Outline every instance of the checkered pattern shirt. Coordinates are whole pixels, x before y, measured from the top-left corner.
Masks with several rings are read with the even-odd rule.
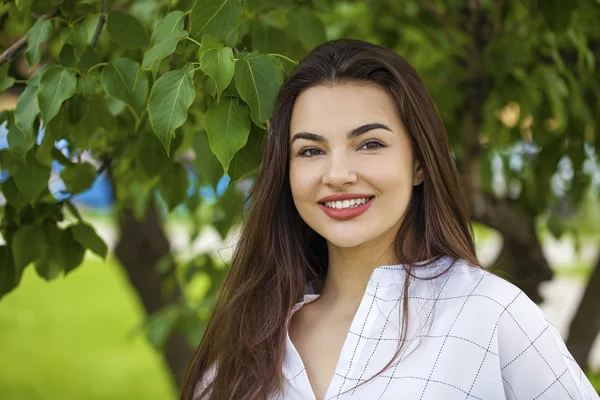
[[[462,261],[453,264],[450,258],[442,258],[433,265],[419,269],[416,275],[420,278],[446,272],[433,280],[412,279],[409,291],[409,324],[406,341],[397,361],[382,373],[360,386],[382,369],[396,352],[399,344],[402,306],[402,287],[406,275],[401,265],[381,266],[374,270],[342,348],[335,372],[324,399],[411,400],[599,400],[599,396],[570,354],[559,334],[537,306],[519,289],[505,280]],[[301,358],[288,336],[283,369],[285,378],[283,390],[275,399],[280,400],[315,399]],[[317,299],[319,295],[308,293],[292,312]]]

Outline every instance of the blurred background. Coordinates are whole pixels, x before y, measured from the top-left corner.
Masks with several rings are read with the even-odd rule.
[[[285,71],[321,41],[344,37],[363,39],[392,48],[408,60],[423,77],[444,119],[471,208],[479,257],[485,266],[516,284],[538,303],[563,336],[571,352],[600,392],[600,173],[598,124],[600,119],[600,0],[549,2],[530,0],[380,0],[358,1],[314,0],[156,0],[0,1],[0,112],[27,106],[25,97],[37,70],[50,63],[68,64],[70,51],[82,62],[91,41],[96,62],[81,77],[95,77],[111,58],[124,55],[140,63],[147,58],[148,48],[132,46],[105,17],[119,11],[134,19],[148,36],[159,30],[167,15],[179,15],[188,30],[188,16],[213,4],[241,9],[233,38],[229,34],[222,40],[236,52],[254,51],[279,57]],[[148,173],[163,157],[152,153],[155,143],[134,141],[106,133],[139,130],[144,113],[132,118],[123,99],[113,95],[103,80],[107,109],[96,126],[114,120],[117,127],[104,127],[83,141],[88,125],[80,126],[81,137],[56,140],[35,124],[34,149],[49,147],[67,158],[95,166],[85,190],[73,190],[73,180],[54,152],[46,187],[51,204],[65,204],[72,221],[84,219],[107,245],[105,259],[102,244],[86,242],[89,251],[73,269],[52,273],[41,262],[24,269],[14,285],[0,292],[0,398],[4,400],[68,399],[175,399],[186,366],[202,335],[213,299],[226,273],[244,202],[258,158],[260,141],[249,139],[238,161],[248,163],[243,173],[236,169],[225,175],[202,128],[206,83],[200,88],[185,123],[175,131],[176,150],[171,156],[178,166],[172,172]],[[19,146],[10,125],[15,112],[0,119],[2,229],[9,229],[15,191],[8,154],[17,154]],[[188,54],[181,44],[172,48],[153,75],[177,67],[174,55]],[[33,251],[37,241],[24,237],[23,252]],[[40,21],[53,20],[54,31],[48,35]],[[87,116],[101,111],[93,105],[86,107]],[[136,174],[140,163],[146,172]]]

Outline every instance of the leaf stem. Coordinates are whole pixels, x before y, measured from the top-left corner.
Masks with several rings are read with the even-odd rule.
[[[283,55],[274,53],[268,53],[269,56],[273,56],[282,58],[293,64],[293,65],[297,65],[298,63],[298,62],[291,59]]]
[[[106,66],[107,64],[107,62],[102,62],[100,63],[99,63],[93,66],[89,69],[88,69],[87,73],[89,74],[91,72],[95,69],[102,66]]]
[[[201,45],[201,43],[200,43],[194,39],[188,36],[185,38],[191,41],[200,47]]]

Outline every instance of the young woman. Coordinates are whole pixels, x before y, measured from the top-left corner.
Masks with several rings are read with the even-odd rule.
[[[535,305],[517,287],[483,270],[477,259],[467,210],[444,128],[433,102],[417,73],[402,57],[387,49],[360,41],[338,40],[317,47],[297,66],[282,88],[277,99],[245,224],[233,258],[231,272],[218,299],[204,337],[189,369],[182,400],[344,399],[495,400],[504,399],[599,399],[593,388],[567,350],[558,333]]]

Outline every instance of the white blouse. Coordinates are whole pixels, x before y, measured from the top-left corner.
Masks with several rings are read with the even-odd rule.
[[[409,289],[409,325],[405,344],[397,362],[373,379],[357,387],[377,373],[391,360],[399,344],[403,287],[405,272],[402,265],[379,266],[373,272],[342,348],[335,370],[324,399],[401,400],[600,400],[598,395],[567,349],[559,334],[536,304],[514,285],[462,260],[454,264],[447,256],[413,273],[420,278],[435,276],[448,269],[446,273],[432,280],[412,279]],[[316,400],[302,360],[288,335],[285,351],[283,391],[271,399],[276,400]],[[293,309],[290,316],[304,305],[318,299],[318,294],[308,293]],[[195,395],[199,395],[204,386],[199,382]]]
[[[513,284],[461,260],[452,266],[452,258],[442,258],[429,267],[419,268],[415,275],[419,277],[435,276],[450,267],[446,273],[433,280],[412,279],[409,291],[409,323],[407,341],[400,354],[399,360],[381,374],[363,385],[354,386],[369,379],[383,368],[395,353],[399,342],[402,305],[402,290],[405,273],[401,265],[381,266],[374,270],[342,348],[334,374],[324,399],[423,400],[535,400],[563,399],[580,400],[599,400],[598,395],[567,349],[559,334],[536,304]],[[283,372],[285,379],[283,390],[275,399],[296,400],[315,399],[301,358],[288,336],[286,345]],[[308,293],[293,309],[292,313],[320,296]]]

